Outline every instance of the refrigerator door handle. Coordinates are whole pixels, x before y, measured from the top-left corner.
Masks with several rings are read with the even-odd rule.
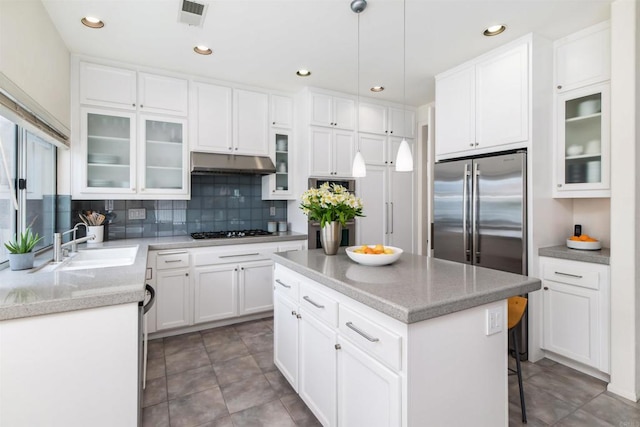
[[[475,259],[474,264],[480,264],[479,232],[479,187],[478,189],[480,171],[477,163],[474,163],[473,180],[474,178],[473,189],[473,241],[473,252]]]
[[[468,168],[469,164],[465,163],[464,167],[463,184],[463,229],[462,233],[463,235],[463,248],[465,255],[467,261],[471,261],[471,251],[469,246],[468,231],[468,213],[469,209],[468,196],[468,188],[470,173]]]

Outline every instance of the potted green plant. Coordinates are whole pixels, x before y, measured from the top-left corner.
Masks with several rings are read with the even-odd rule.
[[[20,234],[19,239],[17,235],[14,241],[7,242],[3,243],[9,252],[9,264],[11,270],[23,270],[32,268],[34,263],[34,254],[32,251],[35,246],[42,238],[37,233],[34,235],[29,227],[25,231]]]

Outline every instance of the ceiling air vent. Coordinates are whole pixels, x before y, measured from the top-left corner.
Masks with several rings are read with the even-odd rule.
[[[193,26],[197,26],[202,27],[204,19],[208,6],[207,4],[199,3],[187,0],[181,0],[179,16],[179,22],[187,24]]]

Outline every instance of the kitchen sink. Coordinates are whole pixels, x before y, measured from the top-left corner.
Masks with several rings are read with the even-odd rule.
[[[106,248],[86,249],[73,253],[63,261],[59,263],[50,262],[33,272],[67,271],[71,270],[101,268],[132,265],[135,261],[136,256],[138,249],[138,245],[133,246],[113,247]]]

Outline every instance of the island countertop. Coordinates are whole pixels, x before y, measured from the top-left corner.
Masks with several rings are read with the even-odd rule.
[[[403,253],[398,261],[390,265],[378,267],[369,267],[358,264],[349,259],[343,250],[333,256],[326,256],[321,249],[272,254],[274,261],[317,282],[396,319],[406,323],[413,323],[444,315],[518,295],[529,293],[541,288],[541,282],[536,278],[412,254]]]
[[[138,246],[135,262],[130,265],[114,267],[83,269],[68,271],[35,272],[35,270],[11,271],[7,269],[0,271],[0,321],[49,314],[120,304],[133,303],[143,301],[145,297],[145,276],[148,251],[249,244],[306,240],[306,235],[292,232],[282,232],[270,236],[246,237],[239,239],[208,239],[196,240],[188,236],[123,239],[90,245],[84,244],[79,245],[80,249]],[[51,259],[51,250],[36,257],[35,268]]]

